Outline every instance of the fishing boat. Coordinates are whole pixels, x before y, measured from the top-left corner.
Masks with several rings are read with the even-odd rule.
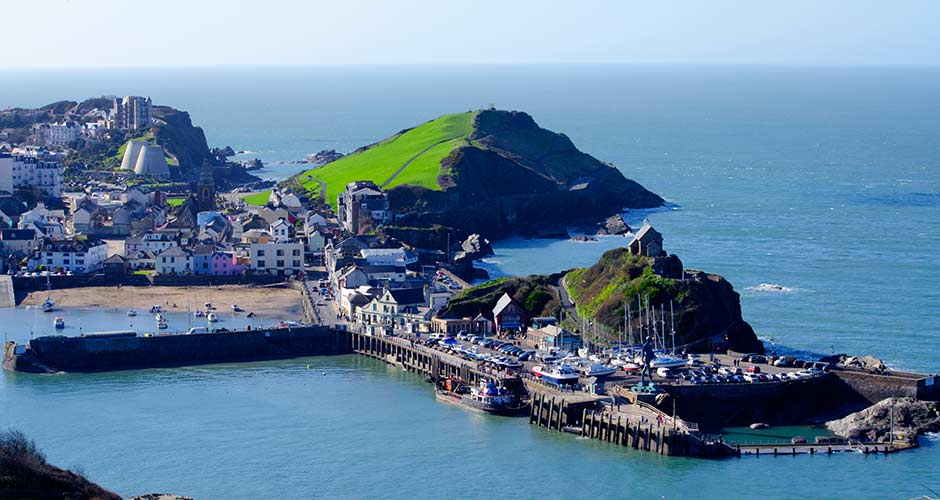
[[[54,327],[57,329],[61,329],[65,327],[64,317],[58,316],[54,318]]]
[[[159,329],[165,329],[169,326],[168,325],[165,318],[162,314],[163,313],[157,313],[155,317],[158,330]]]
[[[436,399],[463,407],[476,412],[507,416],[520,415],[525,407],[511,391],[505,387],[497,386],[493,381],[481,382],[478,386],[470,388],[449,378],[443,381],[437,388],[435,392]]]
[[[206,316],[207,321],[211,323],[217,322],[218,320],[217,316],[213,312],[209,312]]]
[[[196,309],[193,314],[195,318],[196,317],[204,317],[205,315],[205,313],[200,309]]]
[[[127,316],[131,317],[135,317],[137,315],[137,311],[133,308],[132,308],[127,311]]]
[[[548,366],[534,366],[531,373],[539,379],[554,384],[565,384],[576,383],[580,377],[580,373],[567,364],[557,364]]]
[[[50,296],[47,295],[46,299],[45,300],[41,305],[43,313],[44,312],[51,312],[54,308],[54,303]]]
[[[162,307],[158,305],[153,305],[149,310],[150,313],[161,313],[162,311]]]

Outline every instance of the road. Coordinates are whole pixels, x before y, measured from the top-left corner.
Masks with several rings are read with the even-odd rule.
[[[571,299],[566,286],[567,275],[561,279],[557,288],[562,305],[565,309],[567,316],[577,324],[580,324],[580,319],[575,305]]]

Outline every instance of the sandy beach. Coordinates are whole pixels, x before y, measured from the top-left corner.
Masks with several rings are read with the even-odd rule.
[[[204,304],[210,300],[218,309],[227,311],[234,304],[261,317],[276,317],[280,319],[299,319],[301,315],[301,292],[295,289],[274,287],[249,287],[232,285],[216,287],[178,287],[162,286],[140,287],[125,286],[120,288],[114,287],[91,287],[53,290],[51,293],[57,307],[94,307],[147,310],[153,305],[162,305],[167,311],[204,308]],[[31,292],[20,306],[39,306],[47,295],[46,291]]]

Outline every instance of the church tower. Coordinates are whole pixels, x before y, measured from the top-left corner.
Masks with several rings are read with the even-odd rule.
[[[203,165],[197,184],[196,195],[198,211],[210,211],[215,209],[215,185],[212,167],[206,161]]]

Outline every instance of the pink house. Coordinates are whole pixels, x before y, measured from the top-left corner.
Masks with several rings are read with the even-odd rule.
[[[237,264],[235,253],[233,252],[215,251],[211,257],[211,275],[222,276],[231,276],[244,274],[244,266]]]

